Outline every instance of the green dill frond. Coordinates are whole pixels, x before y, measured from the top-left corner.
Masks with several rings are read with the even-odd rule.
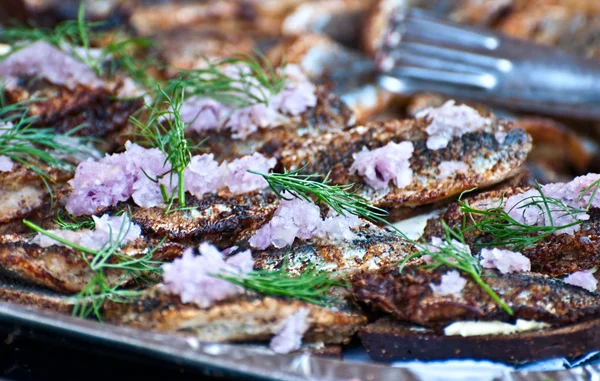
[[[313,197],[319,203],[325,204],[339,214],[344,216],[350,214],[358,216],[375,223],[383,223],[393,228],[385,219],[388,215],[386,210],[371,205],[367,199],[352,191],[354,184],[340,185],[334,185],[330,184],[329,177],[315,174],[301,174],[306,166],[297,170],[280,173],[262,173],[250,170],[248,172],[261,176],[266,180],[270,188],[281,198],[286,199],[290,199],[281,193],[286,192],[293,197],[299,198],[308,201],[313,201]]]
[[[428,264],[423,265],[423,268],[431,270],[444,266],[456,269],[468,275],[506,312],[510,315],[514,314],[512,310],[485,282],[482,278],[482,269],[478,257],[472,255],[468,249],[462,231],[450,228],[447,224],[443,223],[444,235],[442,238],[442,244],[438,246],[423,242],[411,241],[417,248],[416,252],[406,257],[400,265],[400,273],[407,263],[413,259],[425,256],[429,256],[430,259]]]
[[[259,103],[267,104],[271,96],[278,94],[285,86],[284,77],[275,70],[264,55],[257,51],[254,55],[240,55],[215,62],[211,62],[206,58],[206,68],[181,71],[176,78],[167,82],[166,86],[167,92],[171,93],[173,88],[184,88],[187,96],[209,98],[235,108],[247,107]]]
[[[285,261],[281,268],[273,271],[263,270],[255,270],[243,275],[233,274],[214,274],[213,276],[235,284],[264,296],[285,297],[291,298],[318,305],[324,306],[336,301],[336,299],[329,296],[332,288],[337,287],[349,288],[349,284],[347,281],[334,278],[331,273],[318,269],[314,264],[310,264],[299,276],[294,276],[288,273],[287,261]]]
[[[54,234],[27,220],[23,220],[24,224],[36,232],[53,239],[68,247],[80,252],[83,259],[88,265],[94,275],[88,284],[74,297],[77,302],[73,311],[74,316],[87,317],[93,314],[101,321],[101,309],[106,300],[111,300],[117,302],[123,302],[130,301],[137,296],[141,295],[142,291],[120,289],[121,282],[117,281],[112,287],[107,280],[105,271],[112,269],[124,271],[123,280],[129,277],[147,279],[149,275],[157,275],[162,273],[160,266],[162,262],[153,260],[154,253],[163,243],[164,239],[156,246],[148,250],[141,257],[133,257],[120,253],[124,238],[127,234],[131,225],[125,226],[129,219],[124,219],[118,232],[111,232],[109,242],[98,250],[91,249],[69,241]]]
[[[52,180],[42,164],[55,168],[72,168],[72,164],[67,161],[62,157],[80,154],[87,155],[91,153],[90,148],[85,146],[89,139],[80,138],[80,144],[76,145],[68,141],[73,137],[69,134],[57,134],[52,128],[40,128],[32,126],[36,119],[28,113],[28,104],[36,99],[7,105],[0,95],[0,155],[8,157],[15,162],[23,165],[35,172],[46,182]],[[0,93],[4,90],[0,87]]]
[[[156,88],[157,82],[149,73],[150,70],[158,68],[164,68],[164,64],[154,57],[147,56],[142,59],[137,57],[138,50],[147,51],[154,43],[146,38],[137,37],[118,40],[111,42],[104,47],[103,51],[106,56],[111,58],[108,62],[107,76],[112,79],[119,70],[120,70],[142,88],[150,91]]]
[[[137,128],[136,136],[142,145],[157,148],[165,154],[166,158],[165,164],[170,162],[171,170],[168,174],[164,174],[160,177],[169,175],[172,183],[174,177],[177,177],[177,194],[169,195],[161,184],[161,190],[166,201],[170,206],[177,196],[180,207],[185,207],[185,195],[184,176],[185,170],[192,158],[192,149],[196,149],[198,145],[191,145],[185,135],[186,126],[181,117],[181,110],[185,95],[183,88],[178,86],[173,89],[170,95],[158,86],[158,91],[163,97],[162,105],[148,106],[150,110],[150,115],[146,124],[133,116],[129,118]],[[150,179],[156,182],[160,179]],[[166,105],[166,109],[161,108]]]
[[[95,229],[95,223],[91,216],[86,216],[77,219],[68,213],[59,211],[56,218],[53,222],[63,230],[71,230],[76,231],[82,229]]]
[[[492,238],[488,242],[477,244],[483,246],[507,246],[518,251],[530,246],[543,239],[561,230],[582,224],[582,220],[577,219],[577,215],[588,213],[590,204],[598,189],[598,181],[581,192],[580,199],[591,191],[592,195],[586,209],[577,208],[567,205],[558,199],[546,196],[543,192],[541,186],[537,183],[536,188],[539,195],[528,197],[521,200],[508,211],[504,210],[505,200],[503,196],[499,206],[483,210],[472,207],[467,201],[459,200],[461,211],[466,217],[464,232],[475,230],[487,234]],[[527,225],[510,216],[513,211],[525,210],[531,207],[538,209],[540,218],[544,221],[544,225]],[[555,223],[553,215],[561,217],[570,216],[573,222],[561,225]]]

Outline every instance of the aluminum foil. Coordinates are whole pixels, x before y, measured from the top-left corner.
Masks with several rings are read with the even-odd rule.
[[[0,321],[59,334],[63,336],[82,339],[133,351],[162,360],[202,369],[205,373],[215,373],[241,378],[288,381],[304,380],[367,381],[426,380],[431,381],[473,380],[482,381],[509,380],[600,380],[600,362],[581,365],[597,354],[593,353],[578,359],[557,359],[525,365],[518,368],[482,361],[408,362],[381,364],[371,361],[363,350],[355,349],[344,353],[344,361],[302,354],[278,355],[261,346],[205,343],[192,339],[115,326],[77,318],[54,312],[0,302]]]

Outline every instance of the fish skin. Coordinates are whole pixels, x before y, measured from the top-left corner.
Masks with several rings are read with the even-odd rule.
[[[59,292],[71,294],[81,291],[88,283],[94,274],[80,252],[71,248],[55,245],[44,248],[29,242],[33,235],[27,234],[11,234],[0,237],[0,271],[10,277],[32,284],[43,286]],[[135,257],[144,255],[149,247],[157,245],[160,241],[141,238],[121,248],[121,252]],[[164,243],[153,255],[153,260],[162,261],[171,260],[181,255],[183,248],[179,245],[171,243]],[[133,279],[122,270],[114,269],[105,270],[106,281],[111,285],[124,285]]]
[[[531,137],[524,131],[514,127],[513,123],[495,119],[492,128],[494,133],[501,125],[507,133],[504,143],[500,144],[492,133],[484,132],[468,133],[459,138],[454,138],[447,147],[439,150],[431,150],[426,147],[427,135],[425,131],[430,122],[424,119],[396,120],[384,122],[375,122],[337,132],[326,133],[316,138],[309,137],[291,142],[281,153],[281,165],[288,169],[296,169],[306,165],[303,169],[303,173],[329,173],[329,178],[333,184],[356,184],[356,192],[368,199],[376,206],[393,210],[418,207],[450,198],[470,189],[484,187],[496,184],[518,173],[531,149]],[[388,193],[375,191],[363,182],[361,176],[348,172],[354,161],[352,155],[366,147],[371,150],[384,146],[390,142],[398,143],[404,141],[411,141],[415,147],[410,163],[413,174],[413,182],[406,187],[401,189],[394,187]],[[441,161],[449,160],[464,161],[472,166],[468,173],[440,179],[437,168]]]
[[[303,338],[303,342],[322,342],[328,344],[348,343],[359,328],[367,323],[366,317],[360,312],[346,306],[340,306],[329,308],[295,300],[270,297],[262,297],[250,294],[230,298],[205,309],[199,307],[192,303],[183,304],[178,296],[164,293],[159,286],[152,289],[150,293],[128,304],[109,302],[105,304],[103,318],[110,322],[150,330],[197,337],[200,341],[215,342],[250,341],[266,341],[279,332],[285,319],[299,310],[305,308],[309,309],[309,327]]]
[[[188,207],[195,207],[199,214],[194,217],[189,210],[176,210],[167,214],[164,207],[144,208],[123,203],[105,212],[110,214],[119,210],[128,210],[132,222],[140,226],[144,237],[124,247],[123,252],[141,253],[157,244],[166,236],[167,240],[153,256],[155,260],[169,261],[180,256],[186,247],[194,247],[206,240],[224,249],[247,239],[261,226],[269,220],[279,204],[280,200],[275,194],[268,192],[255,192],[235,196],[223,193],[221,195],[209,194],[201,199],[187,197]],[[44,248],[29,243],[32,234],[7,234],[0,237],[0,270],[26,282],[43,286],[63,293],[76,293],[89,282],[93,274],[79,252],[65,247],[55,246]],[[55,221],[59,208],[51,208],[46,204],[32,219],[47,229],[57,228]],[[122,271],[106,271],[109,282],[126,284],[131,278],[121,279]],[[8,227],[14,227],[14,224],[4,224]]]
[[[461,205],[457,202],[451,202],[437,217],[429,219],[424,230],[422,238],[429,242],[434,237],[440,237],[444,236],[443,222],[453,229],[457,229],[462,227],[464,215],[461,211]],[[476,194],[467,193],[460,199],[467,204],[471,207],[480,210],[485,210],[498,207],[501,203],[503,198],[505,199],[517,193],[525,192],[530,187],[516,187],[509,186],[501,188],[483,192]],[[483,237],[483,233],[474,229],[470,229],[464,232],[464,236],[467,243],[471,244],[482,243],[486,241],[490,237]],[[475,214],[473,218],[478,218]]]
[[[577,271],[588,270],[600,266],[600,209],[592,208],[590,212],[590,219],[582,222],[580,230],[572,234],[552,234],[519,251],[531,260],[531,271],[551,276],[563,276]],[[432,237],[441,237],[444,233],[443,222],[452,228],[462,227],[464,216],[458,203],[452,203],[441,215],[428,221],[424,231],[423,237],[426,241],[430,241]],[[533,188],[527,187],[508,187],[508,188],[482,193],[466,199],[471,207],[481,210],[485,210],[500,205],[501,201],[513,195],[524,192]],[[469,229],[464,234],[465,240],[474,250],[478,250],[477,245],[487,244],[493,238],[475,229]],[[473,218],[478,219],[478,215],[474,214]],[[468,224],[471,218],[467,217]]]
[[[43,180],[35,171],[23,164],[15,162],[12,170],[8,172],[0,172],[0,231],[3,225],[14,222],[37,212],[50,202],[50,190],[55,191],[59,189],[72,175],[72,171],[53,168],[41,163],[35,164],[40,170],[48,175],[47,185]]]
[[[278,127],[260,129],[251,134],[245,139],[232,139],[230,130],[210,131],[204,131],[200,132],[192,131],[186,134],[192,143],[204,142],[200,149],[212,153],[217,161],[231,160],[258,152],[268,156],[278,157],[278,152],[291,140],[303,136],[317,137],[328,131],[340,131],[344,128],[354,123],[354,114],[339,98],[332,94],[324,87],[318,86],[316,91],[317,99],[317,104],[296,117],[286,117],[284,124]]]
[[[105,89],[93,89],[80,85],[71,90],[65,87],[34,79],[25,79],[13,86],[3,89],[8,103],[27,101],[33,97],[44,99],[28,102],[29,115],[36,117],[33,126],[50,127],[59,133],[66,133],[76,128],[75,136],[102,137],[113,137],[127,127],[130,115],[143,106],[143,98],[127,99],[117,99],[116,92]]]
[[[273,270],[281,267],[283,260],[287,256],[288,272],[294,275],[300,275],[309,264],[333,272],[341,277],[353,276],[358,273],[375,270],[398,263],[414,251],[414,246],[402,238],[396,233],[369,223],[365,223],[355,230],[355,235],[353,239],[341,242],[325,238],[314,238],[308,241],[296,240],[291,246],[279,249],[271,248],[264,250],[253,250],[253,255],[256,259],[255,269]]]
[[[281,201],[273,192],[255,192],[238,195],[232,195],[223,192],[219,194],[206,194],[200,199],[190,196],[186,197],[186,207],[194,210],[176,210],[165,213],[165,206],[147,208],[126,204],[119,204],[115,210],[124,209],[129,209],[131,221],[140,226],[145,236],[157,239],[165,237],[170,241],[186,245],[197,245],[204,241],[209,241],[218,246],[224,248],[235,245],[241,240],[246,239],[258,228],[269,221]]]
[[[484,271],[483,279],[502,299],[513,311],[515,315],[511,317],[478,285],[468,275],[462,274],[467,282],[459,297],[455,295],[440,296],[434,293],[430,286],[431,282],[439,285],[441,276],[449,270],[443,267],[432,271],[413,265],[405,268],[400,275],[397,268],[383,270],[377,273],[366,273],[353,278],[353,294],[356,300],[391,314],[397,319],[429,327],[438,328],[459,320],[491,320],[511,321],[515,318],[547,322],[553,325],[566,325],[600,316],[600,294],[567,284],[560,280],[534,273],[514,273],[503,275],[495,271]]]
[[[179,29],[170,30],[151,37],[161,55],[168,65],[167,74],[171,76],[176,76],[179,70],[190,70],[206,68],[209,62],[226,59],[241,54],[253,54],[255,41],[246,34],[240,31],[233,31],[229,33],[220,30],[210,29]]]

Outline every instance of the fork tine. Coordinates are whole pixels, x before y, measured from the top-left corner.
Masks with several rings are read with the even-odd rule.
[[[407,59],[408,57],[423,60],[423,65],[427,65],[427,61],[437,60],[445,66],[452,64],[459,70],[463,70],[467,72],[481,72],[481,69],[486,70],[496,70],[506,72],[510,70],[512,66],[511,62],[506,59],[493,57],[475,53],[455,50],[444,47],[428,45],[423,43],[403,42],[392,49],[386,49],[382,51],[397,62]]]
[[[433,44],[438,45],[440,44],[466,47],[471,49],[476,48],[480,48],[486,50],[495,50],[500,44],[497,38],[491,34],[464,27],[458,27],[449,22],[429,16],[426,12],[415,9],[397,9],[390,22],[388,37],[385,42],[391,47],[398,44],[401,40],[412,41],[427,40]]]
[[[472,74],[461,72],[455,72],[430,68],[425,68],[421,66],[397,66],[388,73],[392,75],[407,78],[446,83],[474,87],[482,89],[493,89],[497,84],[497,79],[492,75],[486,73],[480,74]]]
[[[422,54],[405,49],[397,49],[390,53],[388,57],[388,64],[393,62],[393,66],[388,70],[392,70],[394,66],[397,67],[408,67],[413,66],[436,70],[442,70],[450,72],[469,74],[483,74],[490,71],[487,69],[459,62],[446,60],[440,57],[427,56]]]

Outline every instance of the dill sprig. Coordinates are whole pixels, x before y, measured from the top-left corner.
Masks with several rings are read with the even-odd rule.
[[[416,252],[406,257],[402,262],[400,266],[400,273],[409,261],[413,259],[422,257],[427,255],[430,259],[429,263],[422,265],[424,269],[433,270],[443,266],[454,268],[468,275],[506,312],[510,315],[514,314],[512,310],[489,286],[482,278],[482,268],[478,257],[474,256],[469,252],[462,232],[451,228],[443,222],[444,234],[441,245],[434,245],[423,242],[412,241],[417,248]]]
[[[290,274],[287,267],[287,260],[279,269],[273,271],[265,270],[254,270],[249,273],[244,275],[223,273],[221,274],[213,274],[213,276],[235,284],[264,296],[287,297],[318,305],[327,305],[337,300],[329,296],[329,291],[334,287],[341,287],[345,288],[349,287],[348,282],[339,279],[333,278],[331,273],[319,269],[313,264],[308,265],[302,273],[297,277]]]
[[[524,198],[517,203],[508,211],[504,210],[505,200],[502,196],[499,206],[483,210],[472,207],[467,201],[458,200],[462,212],[467,219],[463,222],[465,232],[475,230],[488,235],[492,238],[487,242],[476,244],[480,246],[509,246],[516,250],[521,250],[559,231],[579,225],[583,222],[577,216],[588,212],[600,185],[600,181],[596,181],[581,192],[579,200],[591,192],[591,196],[585,209],[578,208],[565,204],[562,200],[546,196],[540,185],[536,183],[536,189],[539,195]],[[544,225],[528,225],[511,217],[511,212],[520,210],[524,213],[528,208],[536,208],[540,217],[544,221]],[[560,218],[569,216],[572,222],[561,224],[555,222],[556,217]]]
[[[64,213],[59,210],[55,219],[54,223],[61,228],[59,229],[67,230],[71,230],[76,231],[82,229],[95,229],[95,223],[91,216],[85,216],[81,219],[77,219],[72,216],[68,213]],[[65,216],[62,215],[65,214]]]
[[[156,106],[149,106],[151,112],[147,124],[133,117],[129,118],[138,127],[139,131],[136,135],[142,139],[142,143],[159,149],[166,155],[166,162],[171,163],[171,170],[169,174],[171,183],[175,175],[177,179],[176,193],[169,195],[163,184],[160,185],[163,197],[170,207],[178,197],[180,207],[186,207],[184,177],[185,169],[192,159],[192,150],[198,146],[192,146],[184,135],[186,126],[181,117],[181,110],[184,99],[184,88],[175,86],[169,96],[162,88],[158,87],[159,92],[164,99],[163,103],[168,107],[165,111]],[[150,180],[158,182],[160,178]],[[162,173],[161,178],[167,175]]]
[[[383,223],[391,227],[394,227],[384,219],[389,215],[386,210],[371,205],[367,199],[352,191],[354,184],[340,185],[336,185],[330,184],[329,175],[323,176],[316,174],[301,174],[305,166],[297,170],[291,171],[284,170],[284,173],[263,173],[250,170],[248,172],[261,176],[266,180],[270,187],[280,198],[288,200],[290,199],[281,193],[286,192],[292,196],[309,201],[313,201],[313,197],[319,202],[327,205],[337,213],[344,216],[348,214],[352,214],[363,218],[372,222]]]
[[[87,317],[93,314],[101,321],[101,308],[107,300],[118,302],[127,302],[138,296],[142,295],[145,291],[119,289],[119,285],[130,277],[145,280],[149,280],[148,276],[160,274],[162,262],[153,260],[153,255],[160,246],[164,240],[156,246],[148,250],[141,256],[136,258],[120,253],[120,249],[123,245],[123,240],[129,230],[131,225],[126,226],[128,219],[124,219],[119,231],[114,236],[111,230],[109,242],[97,250],[91,249],[69,241],[50,232],[27,220],[22,220],[25,225],[35,231],[80,252],[83,259],[94,274],[86,286],[75,296],[76,302],[73,311],[74,316]],[[125,272],[121,278],[116,281],[114,285],[110,285],[105,272],[109,270],[120,270]]]
[[[221,103],[237,108],[245,107],[260,103],[268,104],[270,97],[277,94],[285,87],[284,77],[275,70],[264,55],[257,51],[254,55],[242,54],[215,62],[211,62],[206,58],[206,68],[191,70],[184,70],[175,78],[167,82],[166,89],[172,89],[180,87],[185,89],[186,95],[212,99]]]
[[[85,146],[88,139],[82,138],[79,148],[67,142],[76,129],[67,134],[57,134],[52,128],[42,128],[34,127],[33,124],[36,118],[28,115],[28,108],[27,104],[33,100],[11,104],[5,104],[4,98],[0,94],[0,155],[8,157],[15,162],[22,164],[36,173],[48,185],[51,176],[39,165],[43,163],[53,168],[69,168],[73,165],[59,157],[63,155],[71,155],[80,153],[89,154],[89,148]]]

